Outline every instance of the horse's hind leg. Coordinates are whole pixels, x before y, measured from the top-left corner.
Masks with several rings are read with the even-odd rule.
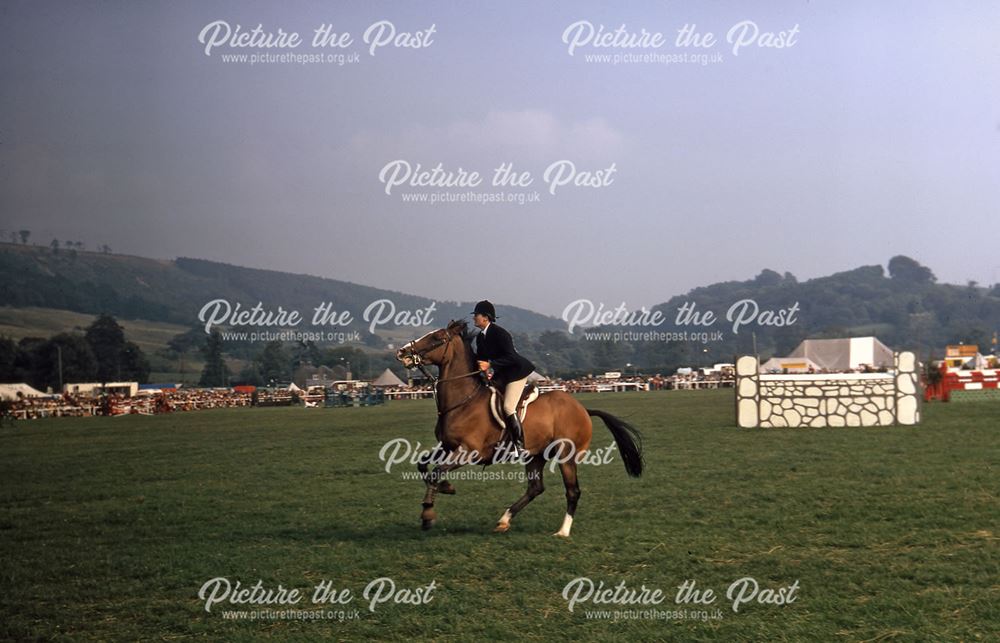
[[[525,469],[528,479],[528,486],[526,492],[506,510],[494,529],[495,532],[505,532],[509,529],[511,519],[522,509],[544,491],[542,476],[545,461],[541,455],[535,455],[526,465]]]
[[[560,465],[566,491],[567,507],[567,511],[562,525],[559,531],[554,534],[556,536],[565,537],[569,537],[578,501],[581,494],[577,476],[577,465],[574,459],[570,459]]]

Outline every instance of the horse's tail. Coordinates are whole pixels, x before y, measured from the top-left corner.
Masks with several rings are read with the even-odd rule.
[[[642,435],[634,426],[604,411],[590,409],[586,409],[589,415],[601,418],[607,426],[612,434],[616,443],[622,454],[625,468],[628,474],[633,477],[640,477],[644,466],[642,451]]]

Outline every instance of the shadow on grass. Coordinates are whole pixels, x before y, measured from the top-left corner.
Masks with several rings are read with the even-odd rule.
[[[420,541],[459,536],[472,536],[484,539],[502,537],[502,535],[493,533],[493,525],[443,525],[439,523],[429,530],[421,530],[419,518],[412,521],[389,523],[377,526],[356,527],[346,526],[333,526],[315,531],[285,530],[281,535],[304,541],[338,541],[370,544],[377,541],[400,542]]]

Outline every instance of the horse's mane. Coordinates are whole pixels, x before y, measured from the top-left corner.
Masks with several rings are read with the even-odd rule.
[[[453,333],[458,332],[461,336],[466,349],[465,352],[467,364],[471,367],[474,364],[475,360],[471,345],[472,340],[476,334],[468,332],[468,322],[465,320],[451,320],[447,327],[448,331]]]
[[[447,326],[447,330],[453,333],[457,331],[461,333],[463,338],[467,343],[471,341],[472,335],[468,333],[468,322],[465,320],[451,320]]]

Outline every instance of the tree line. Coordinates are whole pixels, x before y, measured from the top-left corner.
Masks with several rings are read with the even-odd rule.
[[[48,338],[26,337],[16,342],[12,338],[0,337],[0,382],[25,382],[38,389],[60,391],[65,383],[77,382],[148,381],[150,370],[149,361],[137,344],[125,339],[124,330],[114,317],[102,313],[82,332],[62,332]]]
[[[354,379],[376,378],[386,368],[391,368],[399,374],[403,372],[391,352],[364,350],[359,347],[346,345],[330,346],[320,346],[311,341],[291,342],[271,341],[256,349],[242,342],[227,346],[218,330],[214,330],[201,341],[199,348],[205,360],[198,386],[212,387],[239,384],[261,386],[283,385],[296,380],[305,380],[304,374],[312,367],[327,367],[344,379],[349,371]],[[228,366],[227,357],[242,357],[246,365],[235,374]],[[185,333],[176,338],[175,349],[191,348],[191,334]]]

